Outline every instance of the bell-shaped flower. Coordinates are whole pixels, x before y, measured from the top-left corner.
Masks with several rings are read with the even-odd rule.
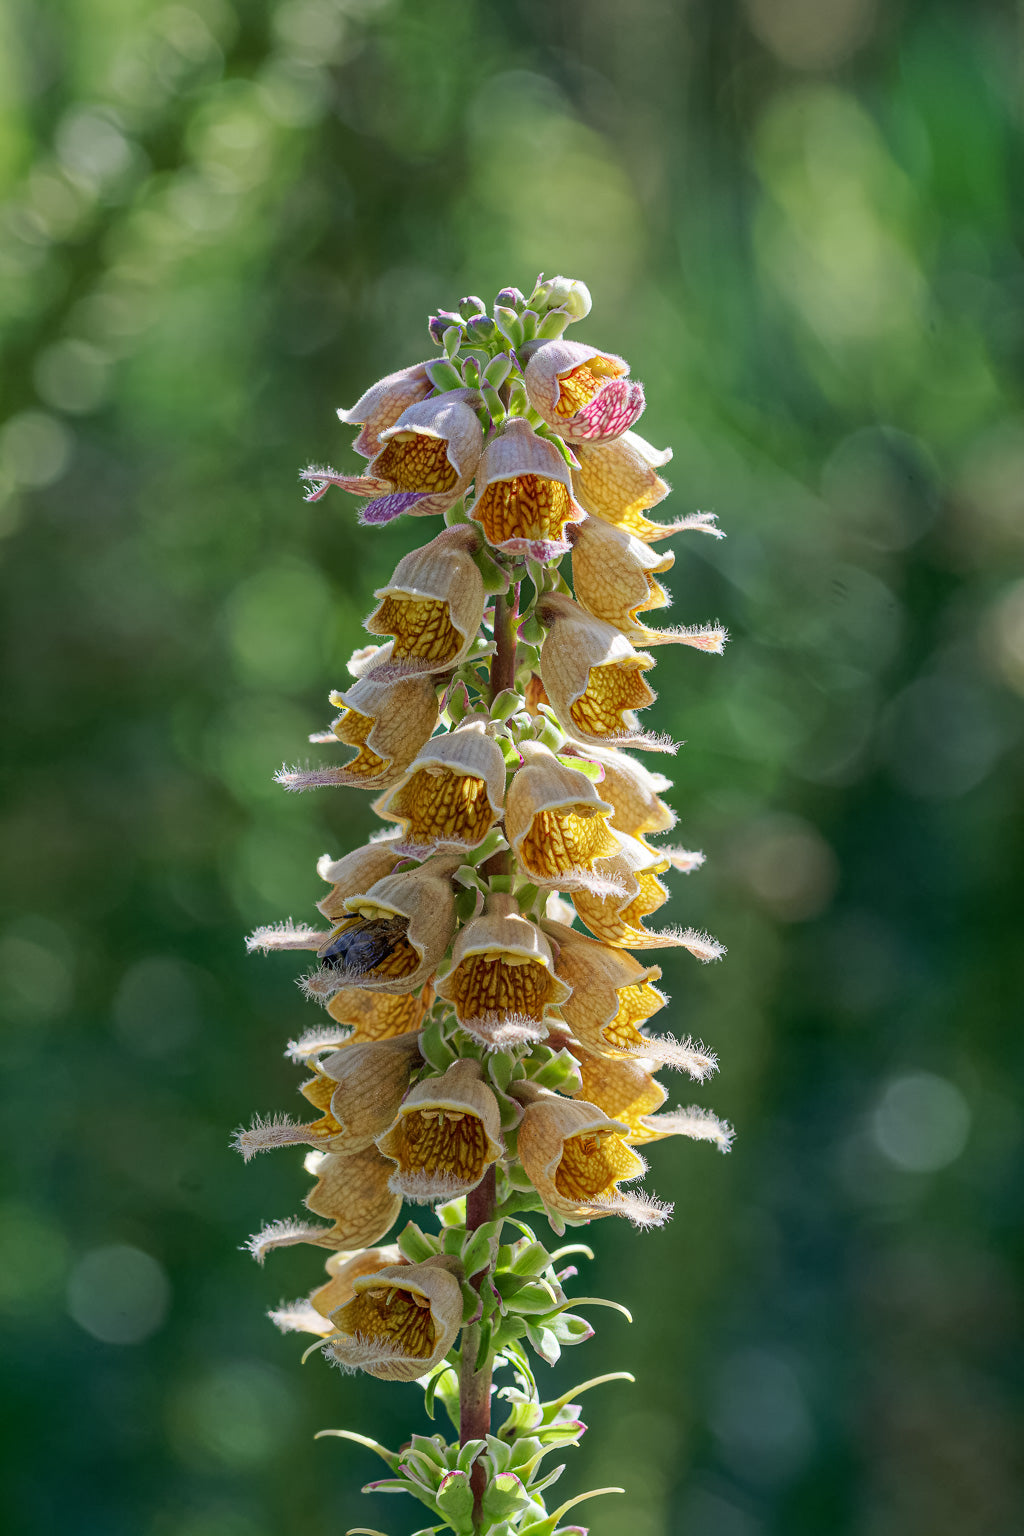
[[[312,769],[283,768],[275,777],[289,791],[334,786],[351,786],[380,791],[394,783],[432,734],[438,723],[439,711],[435,686],[430,676],[423,675],[387,680],[376,675],[371,661],[378,661],[385,670],[391,654],[391,644],[379,648],[352,687],[330,694],[331,702],[343,709],[341,715],[332,723],[331,732],[310,738],[320,744],[334,740],[358,749],[356,756],[343,766]]]
[[[368,459],[373,458],[380,450],[380,434],[394,425],[408,407],[426,398],[431,392],[433,387],[427,372],[427,362],[422,362],[387,375],[366,390],[353,407],[336,411],[340,421],[350,425],[359,425],[361,429],[352,445],[355,452]]]
[[[656,696],[643,674],[655,664],[651,656],[637,651],[615,627],[591,616],[564,594],[546,594],[536,609],[541,622],[549,626],[540,654],[540,678],[563,731],[583,743],[635,745],[655,750],[675,750],[667,739],[643,733],[634,712],[651,704]]]
[[[236,1134],[235,1146],[247,1160],[257,1152],[279,1146],[303,1144],[335,1153],[354,1154],[370,1146],[392,1123],[414,1071],[422,1065],[415,1034],[339,1050],[313,1064],[314,1076],[300,1087],[303,1094],[322,1116],[309,1124],[295,1123],[282,1116],[268,1122],[258,1118],[253,1126]]]
[[[719,958],[725,951],[714,940],[691,929],[652,933],[644,928],[643,921],[667,902],[669,893],[657,876],[670,868],[670,860],[636,839],[622,837],[619,852],[602,864],[602,871],[620,887],[617,893],[601,896],[580,889],[572,893],[573,903],[580,918],[593,935],[604,944],[635,949],[645,949],[682,946],[703,961]]]
[[[661,1225],[672,1210],[642,1193],[623,1190],[620,1186],[641,1177],[647,1164],[627,1143],[629,1126],[605,1114],[597,1105],[537,1089],[534,1084],[527,1084],[516,1092],[526,1103],[518,1131],[517,1150],[524,1171],[548,1210],[567,1220],[580,1221],[611,1214],[622,1214],[639,1226]]]
[[[489,911],[466,924],[459,932],[453,951],[451,968],[444,977],[435,981],[436,994],[453,1006],[457,1023],[490,1049],[502,1050],[519,1043],[544,1041],[555,1012],[568,996],[568,987],[556,976],[551,945],[538,927],[518,914],[511,897],[495,896],[489,898]]]
[[[305,980],[307,993],[325,1000],[341,987],[354,986],[373,991],[408,993],[416,991],[431,977],[453,937],[455,925],[454,897],[450,878],[459,864],[457,858],[437,858],[411,870],[384,877],[363,893],[347,898],[344,915],[317,951],[320,969]]]
[[[590,516],[571,530],[573,586],[576,600],[586,611],[612,625],[636,645],[678,643],[721,655],[727,635],[722,626],[689,626],[663,630],[650,629],[637,615],[670,604],[670,598],[655,576],[670,569],[676,556],[671,552],[660,554],[634,536]]]
[[[434,1000],[433,990],[429,983],[418,992],[402,995],[375,992],[356,987],[346,987],[335,993],[327,1002],[326,1009],[333,1023],[312,1028],[289,1042],[286,1053],[291,1060],[300,1063],[312,1063],[327,1052],[419,1033]]]
[[[345,915],[344,903],[350,896],[362,893],[378,880],[393,872],[403,856],[398,850],[396,836],[377,839],[339,859],[333,859],[325,853],[317,862],[317,874],[333,888],[317,905],[317,909],[332,922]]]
[[[564,535],[565,525],[580,520],[584,514],[573,498],[569,468],[555,444],[537,435],[525,418],[510,417],[485,449],[476,473],[476,497],[468,515],[481,526],[490,546],[539,561],[557,558],[570,548]]]
[[[407,1200],[420,1201],[448,1200],[477,1187],[487,1170],[502,1154],[499,1105],[494,1093],[483,1081],[479,1062],[460,1057],[443,1075],[421,1079],[406,1096],[390,1129],[376,1140],[379,1150],[393,1165],[389,1187]]]
[[[676,1135],[713,1142],[723,1151],[728,1151],[733,1135],[731,1128],[711,1112],[699,1106],[658,1113],[667,1098],[666,1092],[642,1060],[613,1060],[573,1050],[579,1063],[582,1086],[578,1097],[598,1106],[607,1114],[629,1128],[625,1140],[631,1145],[644,1144]]]
[[[480,543],[479,533],[464,523],[445,529],[425,546],[406,555],[399,563],[387,585],[374,592],[380,604],[364,625],[371,634],[395,637],[387,664],[375,667],[375,675],[383,680],[420,673],[436,673],[459,665],[464,660],[477,637],[483,617],[486,601],[483,579],[471,555]]]
[[[313,486],[305,499],[317,502],[331,485],[370,499],[358,515],[360,523],[376,525],[387,523],[403,513],[418,515],[442,513],[452,507],[472,482],[483,445],[482,427],[471,403],[473,392],[454,390],[419,401],[405,409],[394,424],[379,434],[380,447],[361,476],[342,475],[329,468],[308,467],[300,475]]]
[[[672,781],[663,775],[649,770],[643,763],[614,748],[588,745],[581,755],[600,766],[604,773],[599,784],[600,795],[613,806],[610,823],[616,832],[628,836],[639,838],[669,830],[676,824],[676,814],[659,796],[671,787]]]
[[[329,1315],[352,1299],[356,1280],[404,1262],[400,1248],[396,1244],[353,1251],[342,1250],[331,1254],[326,1261],[327,1281],[313,1290],[308,1297],[282,1304],[270,1311],[269,1317],[283,1333],[302,1332],[326,1336],[335,1331]]]
[[[505,762],[499,746],[487,733],[487,717],[473,717],[449,734],[436,736],[428,742],[393,789],[375,802],[374,809],[380,816],[400,824],[399,846],[404,853],[418,858],[436,852],[476,849],[485,839],[494,824],[501,817],[505,786]]]
[[[524,764],[514,775],[506,796],[505,835],[521,869],[534,884],[569,889],[581,886],[600,892],[609,891],[608,881],[594,871],[596,862],[617,852],[620,843],[608,824],[612,806],[602,800],[592,781],[584,773],[561,762],[550,750],[537,742],[523,741],[519,748]]]
[[[352,1299],[330,1314],[334,1331],[324,1344],[324,1352],[343,1368],[360,1369],[382,1380],[413,1381],[427,1374],[452,1348],[462,1323],[463,1302],[459,1261],[443,1254],[420,1263],[389,1266],[355,1280]]]
[[[639,1058],[682,1071],[699,1081],[717,1068],[716,1057],[697,1042],[647,1034],[640,1027],[667,1004],[667,997],[653,984],[662,977],[658,966],[643,967],[627,950],[608,946],[560,923],[548,921],[544,929],[557,946],[556,971],[572,988],[572,994],[560,1009],[563,1020],[583,1049],[591,1055],[617,1059]]]
[[[532,349],[523,377],[531,407],[564,438],[573,442],[598,442],[617,438],[634,425],[644,409],[643,385],[627,378],[630,366],[623,359],[583,344],[559,339],[541,343]]]
[[[578,443],[573,450],[579,463],[572,476],[574,493],[579,504],[592,516],[621,529],[646,543],[654,542],[681,531],[703,531],[718,537],[724,536],[716,526],[714,514],[697,513],[665,524],[652,521],[643,514],[669,495],[670,487],[656,471],[672,458],[672,449],[658,451],[636,433],[626,432],[611,443]]]
[[[332,1222],[328,1227],[296,1217],[272,1222],[249,1240],[247,1246],[254,1257],[262,1263],[268,1251],[305,1242],[334,1250],[366,1248],[375,1244],[389,1231],[401,1209],[401,1197],[390,1188],[391,1164],[372,1146],[352,1155],[313,1151],[306,1156],[305,1167],[318,1180],[305,1203],[308,1210]]]

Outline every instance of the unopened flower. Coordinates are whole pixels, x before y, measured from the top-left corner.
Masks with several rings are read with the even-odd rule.
[[[489,912],[468,922],[459,933],[454,946],[451,971],[434,983],[438,996],[452,1004],[458,1024],[490,1048],[501,1049],[517,1043],[544,1040],[552,1014],[568,995],[568,987],[556,976],[551,947],[541,930],[511,907],[511,898],[492,897]]]
[[[422,1263],[391,1266],[355,1280],[353,1298],[330,1315],[334,1331],[324,1345],[324,1352],[345,1368],[360,1369],[383,1380],[410,1381],[425,1375],[448,1353],[462,1324],[463,1302],[457,1260],[442,1255]]]
[[[673,457],[671,450],[657,451],[639,435],[630,431],[610,442],[577,444],[574,449],[579,464],[572,477],[576,498],[589,514],[619,528],[646,543],[655,542],[677,532],[690,530],[707,532],[716,537],[724,536],[716,526],[714,514],[697,513],[664,524],[651,521],[644,514],[668,495],[670,487],[656,472]]]
[[[315,1151],[308,1154],[304,1166],[318,1180],[305,1203],[308,1210],[332,1222],[328,1228],[296,1217],[272,1222],[249,1240],[248,1249],[261,1264],[267,1253],[277,1248],[303,1243],[334,1249],[358,1249],[376,1244],[391,1228],[401,1209],[401,1197],[390,1188],[391,1165],[372,1145],[363,1151],[350,1155]]]
[[[280,1146],[303,1144],[331,1152],[352,1154],[364,1150],[391,1125],[415,1069],[422,1065],[415,1035],[339,1049],[314,1065],[314,1076],[300,1087],[308,1101],[322,1112],[319,1120],[308,1124],[296,1123],[282,1117],[271,1121],[257,1120],[251,1128],[238,1132],[234,1144],[247,1160],[257,1152]]]
[[[433,852],[474,849],[484,841],[495,822],[501,817],[505,786],[505,761],[499,746],[487,733],[488,719],[478,716],[446,735],[439,735],[428,742],[393,789],[374,804],[378,814],[401,825],[399,844],[404,853],[419,857]]]
[[[540,678],[563,730],[580,742],[631,744],[659,750],[673,749],[663,738],[654,738],[640,730],[635,711],[652,703],[656,696],[642,674],[654,666],[653,657],[637,651],[615,627],[591,616],[565,595],[551,592],[538,605],[538,615],[549,628],[540,653]]]
[[[506,838],[523,871],[535,884],[569,889],[579,886],[607,892],[608,882],[595,872],[595,863],[618,851],[618,839],[608,826],[611,806],[602,800],[592,781],[582,772],[566,765],[540,743],[525,741],[519,746],[524,765],[515,773],[506,797],[505,824]]]
[[[589,517],[571,531],[573,584],[576,601],[591,614],[611,624],[636,645],[678,643],[721,655],[727,635],[722,626],[691,626],[662,630],[651,629],[639,619],[638,614],[669,605],[670,598],[655,576],[670,569],[676,556],[671,552],[660,554],[639,539],[598,519]]]
[[[539,282],[529,299],[529,307],[540,314],[549,309],[564,309],[574,321],[586,318],[592,308],[592,299],[587,285],[580,280],[568,278],[560,275]]]
[[[376,1140],[381,1153],[395,1165],[391,1173],[390,1187],[405,1199],[423,1201],[449,1199],[475,1188],[490,1165],[501,1156],[500,1114],[495,1094],[483,1081],[479,1062],[461,1057],[443,1075],[423,1079],[408,1093],[390,1129]]]
[[[331,702],[342,707],[342,714],[332,723],[331,732],[338,741],[358,749],[356,756],[343,766],[312,769],[281,769],[276,780],[290,791],[333,786],[351,786],[379,790],[395,782],[433,732],[439,719],[436,691],[431,677],[424,675],[382,681],[371,669],[362,674],[349,689],[331,693]],[[390,658],[391,645],[379,648],[375,655],[385,666]],[[314,738],[318,743],[331,740],[331,734]]]
[[[669,893],[657,876],[670,868],[670,860],[658,851],[653,851],[637,839],[621,837],[619,851],[602,865],[602,871],[619,886],[618,892],[602,896],[583,890],[572,892],[572,899],[578,915],[593,935],[605,944],[638,949],[682,946],[702,960],[718,958],[724,951],[716,942],[692,930],[651,933],[643,927],[643,921],[667,902]]]
[[[380,879],[364,893],[350,897],[344,904],[346,913],[317,952],[320,969],[305,981],[308,993],[325,999],[344,986],[404,994],[417,990],[430,978],[451,940],[455,926],[454,901],[450,878],[458,862],[453,859],[434,859],[414,869]]]
[[[483,446],[482,427],[469,401],[470,392],[452,391],[418,401],[405,409],[394,424],[379,434],[380,447],[361,476],[342,475],[331,469],[312,466],[301,473],[313,487],[305,499],[318,501],[331,485],[370,499],[358,517],[363,524],[383,524],[404,513],[419,515],[443,513],[455,503],[471,483]]]
[[[623,359],[583,344],[559,339],[541,343],[532,352],[523,376],[530,404],[561,436],[573,442],[602,441],[616,438],[633,426],[645,407],[642,385],[627,378],[630,366]]]
[[[460,665],[478,636],[486,601],[483,580],[471,554],[479,546],[479,534],[465,523],[445,529],[425,546],[403,557],[387,585],[374,592],[380,604],[365,624],[370,634],[395,636],[387,665],[374,670],[380,679],[418,673],[434,673]]]
[[[672,1209],[643,1194],[622,1190],[619,1185],[638,1179],[647,1169],[644,1161],[627,1143],[629,1126],[605,1114],[599,1106],[529,1087],[534,1090],[526,1104],[518,1132],[517,1149],[524,1171],[550,1211],[575,1221],[619,1213],[641,1226],[661,1225]]]
[[[615,1058],[638,1058],[684,1071],[699,1081],[717,1068],[716,1058],[697,1042],[647,1034],[640,1027],[668,1004],[665,995],[654,985],[662,976],[658,966],[643,967],[626,949],[610,947],[560,923],[548,921],[544,928],[557,945],[556,971],[572,988],[571,996],[561,1007],[561,1016],[582,1048],[592,1056]]]
[[[555,444],[539,436],[524,418],[514,417],[507,420],[499,434],[491,440],[483,454],[476,475],[476,498],[468,515],[481,526],[490,546],[541,561],[566,553],[569,546],[564,534],[565,525],[580,520],[584,514],[573,498],[569,468]]]
[[[404,1262],[400,1248],[394,1244],[353,1251],[342,1250],[331,1254],[326,1261],[327,1281],[319,1286],[307,1297],[271,1309],[269,1317],[282,1332],[303,1332],[327,1336],[335,1330],[329,1315],[352,1299],[355,1281],[362,1277]]]
[[[574,1051],[579,1062],[582,1087],[578,1097],[597,1105],[607,1114],[628,1127],[626,1139],[630,1145],[644,1144],[676,1135],[714,1142],[723,1151],[728,1150],[732,1139],[731,1128],[708,1111],[697,1106],[657,1114],[667,1099],[666,1092],[645,1063],[637,1060],[613,1060]]]
[[[355,452],[370,460],[380,451],[379,436],[399,419],[405,409],[423,399],[431,393],[432,385],[426,370],[427,364],[423,362],[397,371],[379,380],[367,390],[351,408],[337,410],[337,416],[346,424],[359,425],[361,429],[352,445]]]

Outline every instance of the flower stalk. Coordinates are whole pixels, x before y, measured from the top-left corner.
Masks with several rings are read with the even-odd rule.
[[[428,321],[441,356],[379,380],[340,419],[359,429],[353,449],[367,462],[354,474],[313,466],[303,472],[312,502],[340,490],[364,499],[359,521],[373,527],[403,515],[444,519],[440,532],[401,560],[365,625],[376,641],[350,658],[351,681],[330,694],[343,713],[313,742],[356,751],[340,764],[282,769],[277,778],[290,791],[342,786],[370,790],[387,831],[364,848],[316,866],[331,890],[317,905],[327,927],[279,923],[253,934],[250,948],[309,951],[313,964],[299,983],[330,1019],[288,1046],[305,1073],[303,1118],[263,1117],[235,1135],[241,1153],[305,1145],[312,1216],[274,1222],[249,1241],[254,1257],[300,1243],[326,1250],[327,1281],[270,1314],[281,1329],[309,1333],[327,1361],[389,1381],[419,1383],[429,1417],[445,1412],[457,1437],[417,1434],[397,1453],[348,1430],[329,1431],[375,1450],[390,1473],[368,1489],[409,1493],[429,1510],[429,1530],[521,1536],[569,1536],[561,1518],[594,1489],[549,1510],[544,1493],[564,1469],[545,1458],[577,1442],[584,1428],[574,1395],[626,1373],[603,1374],[563,1397],[545,1401],[535,1369],[594,1334],[582,1310],[619,1303],[565,1294],[582,1243],[551,1249],[531,1213],[555,1234],[619,1214],[641,1229],[661,1226],[672,1208],[640,1188],[648,1145],[675,1134],[728,1149],[732,1131],[703,1105],[664,1110],[667,1091],[654,1074],[667,1067],[701,1082],[718,1064],[703,1044],[646,1028],[668,1000],[654,985],[662,972],[629,952],[678,945],[705,962],[724,950],[699,930],[643,926],[669,897],[661,875],[698,868],[703,855],[650,843],[676,820],[662,797],[670,782],[622,749],[676,750],[640,724],[655,658],[633,646],[675,641],[717,655],[726,637],[718,625],[651,631],[640,615],[669,601],[659,577],[673,562],[649,546],[681,528],[719,533],[705,514],[657,525],[643,515],[670,490],[657,472],[669,459],[633,432],[645,402],[625,359],[563,337],[591,308],[585,284],[560,277],[538,282],[530,295],[503,288],[491,309],[474,295]],[[404,1201],[436,1218],[396,1228]]]

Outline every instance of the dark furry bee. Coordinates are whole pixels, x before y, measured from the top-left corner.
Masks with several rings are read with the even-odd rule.
[[[342,970],[359,975],[368,974],[380,966],[387,958],[397,943],[405,938],[409,919],[397,914],[391,918],[363,918],[336,931],[318,952],[318,958],[322,967],[329,970]]]

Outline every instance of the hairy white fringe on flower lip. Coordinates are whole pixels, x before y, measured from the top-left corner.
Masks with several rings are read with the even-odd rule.
[[[469,719],[452,732],[430,739],[395,786],[373,804],[376,814],[400,824],[399,847],[404,854],[420,857],[439,852],[477,849],[502,815],[506,773],[504,754],[488,733],[490,721],[485,715]]]
[[[671,600],[655,576],[670,569],[676,556],[671,552],[659,554],[638,538],[590,516],[584,522],[568,531],[573,548],[572,561],[573,584],[576,601],[591,614],[613,625],[635,645],[683,644],[710,654],[722,655],[728,633],[720,624],[679,626],[652,630],[638,616],[644,612],[668,606]]]
[[[455,1341],[463,1318],[461,1267],[453,1256],[439,1255],[422,1263],[387,1267],[355,1280],[353,1298],[330,1314],[334,1332],[323,1344],[324,1353],[345,1369],[361,1369],[383,1380],[415,1380],[429,1372],[447,1353]]]
[[[573,472],[573,488],[577,499],[588,513],[648,543],[656,542],[678,532],[701,531],[720,539],[726,535],[716,525],[716,514],[698,512],[667,523],[651,521],[644,514],[668,495],[671,487],[656,473],[672,456],[671,450],[656,450],[638,434],[628,431],[612,442],[574,445],[578,466]]]
[[[245,944],[247,953],[281,951],[316,951],[328,936],[325,932],[314,929],[309,925],[298,925],[290,919],[278,923],[259,927],[246,937]]]
[[[404,513],[426,515],[446,512],[460,497],[471,483],[483,446],[482,428],[470,401],[477,398],[472,390],[454,390],[418,401],[407,407],[393,424],[378,434],[379,448],[361,476],[342,475],[327,467],[311,466],[300,472],[300,479],[310,483],[306,501],[319,501],[332,484],[357,496],[373,498],[358,513],[361,524],[381,525]]]
[[[482,542],[478,530],[462,523],[446,528],[426,545],[406,555],[398,564],[388,584],[374,593],[380,604],[364,625],[371,634],[395,636],[388,662],[377,664],[376,675],[382,680],[420,673],[436,673],[461,665],[477,638],[487,601],[482,577],[472,557]]]
[[[373,458],[380,450],[379,434],[392,427],[407,407],[423,399],[430,394],[433,386],[427,372],[427,362],[421,362],[386,376],[367,389],[351,408],[337,410],[338,417],[344,424],[359,425],[361,429],[352,445],[355,452],[367,459]]]
[[[636,423],[644,408],[644,393],[640,383],[628,379],[629,364],[619,357],[583,344],[559,339],[526,348],[530,355],[523,377],[531,407],[562,436],[572,442],[596,442],[619,437]]]
[[[439,717],[436,690],[430,676],[422,675],[382,682],[369,660],[351,687],[331,694],[331,702],[342,707],[343,713],[332,723],[332,738],[317,737],[318,742],[333,738],[358,750],[355,757],[342,767],[325,767],[318,769],[282,768],[275,777],[276,781],[292,791],[331,786],[352,786],[379,790],[387,787],[398,778],[436,728]],[[380,667],[390,659],[391,644],[374,649],[372,657]]]
[[[423,1079],[410,1090],[389,1130],[376,1140],[380,1152],[395,1165],[390,1176],[390,1188],[407,1200],[424,1202],[450,1199],[477,1187],[490,1165],[503,1155],[499,1106],[492,1089],[482,1081],[482,1066],[471,1058],[459,1058],[440,1076]]]
[[[601,895],[623,890],[596,865],[619,850],[619,839],[607,824],[613,807],[602,799],[590,779],[579,770],[565,765],[547,748],[537,742],[522,741],[519,748],[524,765],[514,774],[505,799],[505,835],[518,863],[529,879],[540,887],[583,888]]]
[[[486,913],[471,920],[459,931],[452,954],[451,969],[434,983],[437,995],[452,1005],[457,1023],[488,1049],[505,1049],[514,1044],[542,1041],[570,989],[556,976],[551,946],[539,928],[516,911],[512,897],[491,896]]]
[[[657,751],[674,752],[677,746],[668,738],[642,732],[635,712],[654,702],[656,695],[642,674],[655,665],[652,657],[636,650],[614,626],[592,616],[563,593],[546,593],[537,606],[537,616],[549,628],[541,648],[539,666],[541,680],[563,731],[578,743],[605,745],[631,745]]]
[[[651,1063],[636,1059],[610,1059],[579,1051],[571,1042],[568,1049],[578,1059],[582,1087],[577,1097],[598,1106],[607,1114],[628,1126],[627,1140],[631,1146],[644,1145],[673,1136],[712,1141],[722,1150],[728,1150],[732,1132],[729,1127],[708,1111],[697,1108],[659,1113],[667,1097],[664,1087],[651,1073]]]
[[[643,1209],[649,1213],[645,1224],[656,1224],[666,1219],[670,1209],[642,1196],[639,1204],[629,1199],[619,1184],[631,1182],[646,1173],[647,1163],[626,1142],[630,1126],[608,1116],[600,1107],[579,1098],[568,1099],[527,1083],[514,1085],[513,1091],[525,1105],[518,1132],[517,1151],[524,1170],[546,1207],[563,1218],[577,1220],[610,1214],[630,1215],[634,1221]]]
[[[694,1140],[711,1142],[723,1153],[730,1151],[735,1132],[727,1121],[722,1120],[710,1110],[701,1106],[694,1105],[657,1114],[648,1118],[649,1125],[658,1127],[659,1134],[683,1136]]]
[[[481,526],[488,543],[494,548],[540,561],[552,560],[569,550],[565,528],[585,516],[573,497],[569,468],[555,444],[537,435],[525,418],[510,418],[485,449],[476,473],[476,497],[468,515]]]
[[[319,1244],[329,1232],[329,1228],[305,1221],[299,1217],[277,1219],[264,1226],[259,1232],[252,1235],[243,1246],[261,1266],[267,1254],[277,1248],[303,1243]]]

